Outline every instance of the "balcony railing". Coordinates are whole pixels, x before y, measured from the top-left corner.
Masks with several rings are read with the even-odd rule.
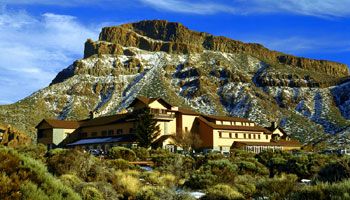
[[[172,112],[166,111],[168,110],[158,109],[150,109],[150,111],[154,116],[156,118],[160,118],[165,119],[163,118],[170,119],[171,119],[175,117],[175,114]]]

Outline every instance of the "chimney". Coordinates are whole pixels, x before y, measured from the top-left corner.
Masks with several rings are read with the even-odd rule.
[[[90,119],[94,119],[96,114],[96,111],[90,111],[89,113],[89,117]]]
[[[272,123],[271,121],[271,128],[276,129],[278,125],[277,126],[277,122],[273,121]]]

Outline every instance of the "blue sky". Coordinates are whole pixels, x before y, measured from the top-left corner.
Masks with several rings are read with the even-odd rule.
[[[97,39],[101,27],[115,25],[147,19],[163,19],[180,22],[191,29],[228,37],[246,42],[258,42],[271,49],[300,56],[341,62],[350,65],[350,0],[228,0],[87,0],[0,0],[0,104],[6,104],[15,102],[48,85],[58,72],[69,65],[75,60],[82,57],[84,41],[88,38]]]

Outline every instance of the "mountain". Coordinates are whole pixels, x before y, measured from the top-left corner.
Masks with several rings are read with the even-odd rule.
[[[227,38],[190,30],[181,24],[160,20],[153,20],[102,28],[98,42],[88,39],[85,44],[84,58],[76,61],[57,75],[49,86],[34,93],[28,97],[13,104],[0,106],[0,123],[9,124],[26,131],[35,139],[35,126],[42,118],[75,119],[86,119],[90,110],[98,111],[100,116],[114,114],[126,108],[138,94],[151,97],[161,97],[173,104],[193,109],[201,113],[236,116],[248,118],[264,126],[269,126],[271,121],[275,121],[294,137],[305,143],[325,143],[335,145],[344,145],[350,133],[350,86],[349,71],[346,65],[334,62],[297,57],[268,49],[259,44],[245,43]]]

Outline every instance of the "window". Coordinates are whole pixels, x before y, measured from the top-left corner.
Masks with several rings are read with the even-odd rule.
[[[108,136],[112,136],[114,133],[114,131],[112,130],[108,130]]]
[[[105,130],[103,130],[101,135],[103,136],[107,136],[107,131]]]
[[[238,138],[238,133],[235,133],[235,138]]]
[[[187,134],[188,130],[188,127],[185,127],[185,131]]]
[[[117,134],[122,134],[123,133],[123,129],[117,129]]]
[[[258,137],[259,141],[261,138],[259,134]]]
[[[266,135],[266,139],[268,139],[268,135]]]
[[[232,138],[232,133],[229,133],[229,137]]]
[[[248,134],[249,139],[251,139],[251,134]]]
[[[219,138],[222,138],[222,132],[219,132]]]
[[[246,134],[244,134],[244,139],[246,139]]]
[[[253,133],[253,138],[256,139],[256,135],[254,134]]]
[[[132,133],[134,133],[134,129],[132,128],[130,128],[129,131],[130,135]]]

